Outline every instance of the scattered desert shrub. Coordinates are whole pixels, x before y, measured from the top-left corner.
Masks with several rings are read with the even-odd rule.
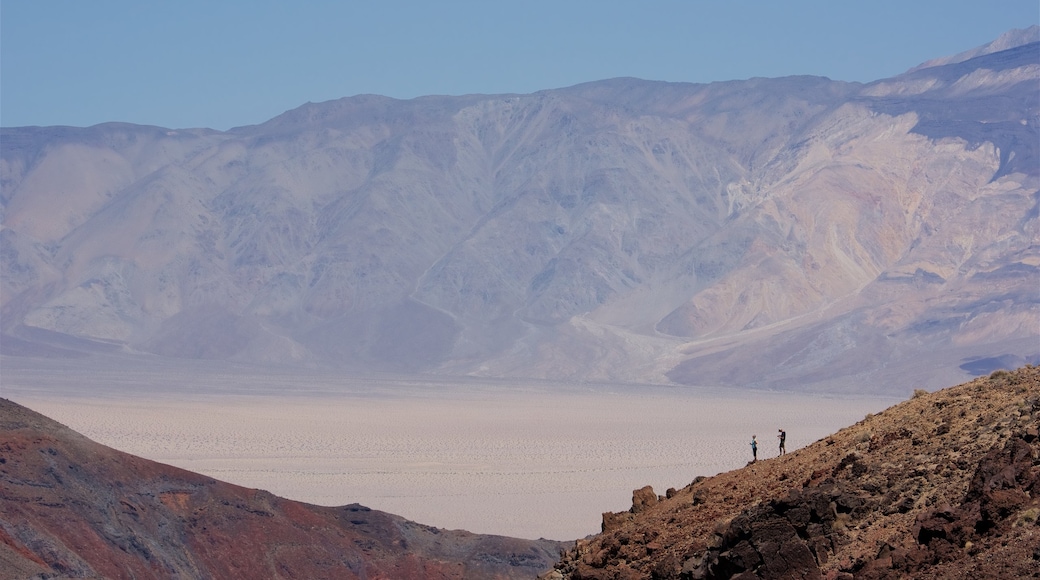
[[[1038,518],[1040,518],[1040,509],[1036,508],[1031,508],[1022,513],[1017,520],[1015,525],[1022,526],[1033,524],[1037,522]]]
[[[923,389],[915,389],[913,392],[913,398],[916,398],[924,396],[930,393],[927,390]]]
[[[1010,373],[1007,370],[1001,369],[992,372],[990,376],[989,375],[990,380],[997,380],[1002,379],[1008,377]]]
[[[833,524],[834,528],[840,531],[846,531],[851,523],[851,516],[847,513],[837,513]]]

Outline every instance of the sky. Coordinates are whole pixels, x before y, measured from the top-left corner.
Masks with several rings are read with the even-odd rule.
[[[1038,0],[869,0],[761,0],[643,1],[583,0],[301,1],[251,0],[247,1],[1,0],[0,5],[0,126],[49,125],[87,126],[114,121],[178,128],[207,127],[221,130],[259,123],[303,104],[362,94],[378,94],[405,100],[424,95],[528,93],[616,77],[696,83],[805,74],[865,83],[895,75],[930,59],[956,54],[990,42],[1006,31],[1040,23]]]

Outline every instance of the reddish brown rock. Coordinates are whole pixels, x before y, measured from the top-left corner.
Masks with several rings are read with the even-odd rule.
[[[65,577],[146,578],[424,578],[439,579],[532,578],[551,568],[564,544],[545,540],[532,541],[433,528],[356,504],[340,507],[321,507],[284,499],[263,491],[236,486],[106,448],[38,414],[0,398],[0,578]]]
[[[651,486],[646,486],[644,487],[633,491],[633,502],[631,510],[632,513],[639,513],[658,503],[658,497]]]
[[[917,392],[913,398],[802,449],[693,483],[650,505],[646,505],[603,519],[612,522],[610,530],[583,543],[587,552],[601,556],[582,560],[569,551],[556,566],[562,578],[634,578],[658,580],[809,578],[854,580],[901,578],[1040,578],[1040,438],[1035,434],[1040,421],[1040,368],[1029,366],[1014,372],[1000,371],[958,387],[933,393]],[[623,547],[638,538],[648,538],[641,552]]]

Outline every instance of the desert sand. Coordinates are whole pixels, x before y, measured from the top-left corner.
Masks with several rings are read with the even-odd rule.
[[[628,509],[632,490],[650,484],[661,495],[670,487],[681,488],[697,477],[742,467],[750,458],[750,435],[758,434],[760,461],[777,456],[776,433],[781,426],[788,432],[787,449],[793,451],[897,402],[890,398],[860,398],[684,387],[549,383],[436,378],[359,377],[199,365],[119,368],[80,361],[41,362],[4,358],[0,378],[0,395],[44,414],[101,443],[126,452],[288,498],[323,505],[361,504],[437,527],[527,538],[574,539],[598,532],[602,512]]]

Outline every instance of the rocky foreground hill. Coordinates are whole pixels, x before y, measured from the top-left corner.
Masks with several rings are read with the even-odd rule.
[[[322,507],[285,499],[123,453],[94,442],[45,417],[5,399],[0,399],[0,579],[57,578],[157,579],[178,578],[260,578],[357,579],[361,578],[498,579],[532,578],[551,567],[565,544],[546,540],[533,541],[433,528],[361,506]]]
[[[102,446],[31,410],[0,398],[0,578],[470,578],[617,579],[693,580],[729,578],[881,579],[886,578],[1038,578],[1040,567],[1040,367],[1028,366],[1013,372],[1004,371],[935,393],[920,391],[907,401],[781,458],[763,448],[758,462],[657,495],[649,486],[634,492],[630,511],[603,514],[603,533],[575,542],[532,541],[436,529],[358,505],[322,507],[295,502],[133,456]]]
[[[699,478],[680,490],[669,489],[663,498],[648,487],[635,491],[629,512],[603,514],[602,534],[579,542],[545,578],[578,580],[763,578],[848,579],[912,578],[1040,578],[1040,367],[1026,367],[1013,372],[997,371],[988,377],[933,393],[917,392],[913,398],[781,458],[774,452],[743,468],[708,478]]]

